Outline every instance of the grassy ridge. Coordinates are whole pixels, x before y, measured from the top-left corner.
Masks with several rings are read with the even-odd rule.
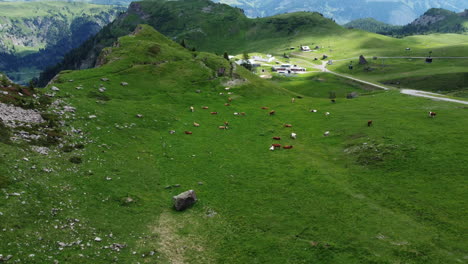
[[[59,97],[77,108],[76,116],[70,119],[65,129],[80,128],[83,134],[69,138],[67,144],[86,143],[84,150],[52,154],[48,157],[28,153],[31,163],[18,161],[26,154],[14,146],[0,145],[5,156],[0,160],[14,182],[7,188],[7,193],[26,190],[21,196],[0,200],[0,227],[11,231],[1,233],[0,247],[7,254],[36,263],[49,261],[48,257],[69,263],[88,262],[232,263],[456,263],[466,255],[464,203],[467,167],[464,153],[466,109],[453,104],[405,96],[395,91],[371,93],[364,87],[323,74],[306,76],[300,79],[276,79],[274,83],[259,79],[241,68],[233,69],[234,78],[249,80],[240,86],[227,85],[230,75],[214,78],[219,67],[231,68],[224,58],[205,53],[189,52],[146,26],[135,35],[121,38],[117,46],[106,50],[105,65],[95,69],[62,73],[55,85],[60,87]],[[195,189],[200,200],[192,209],[182,213],[171,210],[171,196],[188,189]],[[273,135],[282,137],[281,144],[295,145],[291,150],[268,151]],[[51,174],[29,169],[33,165],[55,168]],[[104,247],[120,242],[128,246],[118,252]],[[68,243],[78,240],[84,245],[72,245],[59,250],[58,240]],[[362,95],[351,101],[341,96],[351,90]],[[329,91],[337,91],[337,103],[332,105],[327,97]],[[77,166],[66,160],[79,155],[84,162]],[[299,94],[304,97],[291,104],[292,94]],[[217,129],[226,121],[230,122],[228,131]],[[427,118],[427,111],[437,111],[436,119]],[[288,138],[292,130],[298,134],[296,141]],[[263,105],[278,113],[270,117]],[[97,92],[100,84],[107,88],[104,93]],[[234,98],[230,106],[225,106],[228,96]],[[368,119],[374,120],[374,127],[366,127]],[[234,116],[233,112],[245,112],[246,116]],[[325,131],[331,131],[329,138],[322,135]],[[193,131],[193,135],[184,135],[185,130]],[[286,123],[293,124],[292,128],[282,127]],[[318,109],[319,113],[310,113],[309,109]],[[192,122],[201,123],[200,127],[193,127]],[[108,82],[99,81],[103,77],[110,78]],[[188,111],[193,104],[195,112]]]
[[[397,39],[358,30],[347,30],[317,13],[307,12],[301,12],[279,15],[265,18],[249,19],[238,9],[222,4],[216,4],[207,0],[192,0],[190,1],[149,1],[137,2],[131,5],[126,15],[105,28],[95,37],[91,39],[79,48],[67,55],[61,64],[45,72],[41,78],[41,85],[44,85],[61,70],[69,69],[88,68],[97,57],[103,47],[110,46],[118,38],[131,32],[140,23],[149,24],[165,35],[177,42],[184,40],[189,47],[197,50],[221,54],[227,51],[230,55],[241,54],[245,52],[260,52],[280,56],[291,51],[291,47],[298,49],[300,45],[318,46],[322,48],[314,56],[321,58],[323,54],[329,55],[331,59],[344,59],[358,56],[362,54],[372,54],[378,56],[400,56],[405,54],[405,48],[411,47],[414,55],[425,56],[432,50],[442,55],[457,56],[466,48],[467,36],[454,34],[442,35],[415,36],[402,39]]]

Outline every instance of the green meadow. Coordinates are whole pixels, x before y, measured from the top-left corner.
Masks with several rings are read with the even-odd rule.
[[[4,194],[0,199],[0,254],[13,256],[12,260],[28,263],[47,263],[57,260],[61,263],[416,263],[464,263],[467,257],[466,176],[468,172],[466,149],[467,108],[457,104],[406,96],[395,90],[380,91],[324,73],[314,73],[295,78],[275,77],[271,80],[263,80],[217,55],[188,51],[145,25],[133,35],[121,38],[118,44],[104,51],[100,58],[106,65],[90,70],[62,72],[53,85],[60,88],[55,97],[76,108],[76,114],[67,113],[61,118],[67,122],[61,129],[63,136],[61,144],[51,145],[49,156],[34,154],[27,142],[10,142],[4,128],[0,128],[0,185]],[[172,196],[190,189],[196,190],[199,201],[184,213],[172,210]],[[272,143],[292,145],[292,149],[268,150]],[[352,91],[360,95],[352,100],[344,98]],[[336,103],[329,102],[330,91],[336,95]],[[428,118],[428,111],[438,112],[437,118]],[[217,76],[218,68],[226,68],[226,74]],[[227,130],[218,129],[226,123],[230,123]],[[126,246],[115,251],[115,243]],[[290,139],[291,132],[297,133],[297,139]],[[373,120],[373,126],[367,127],[367,120]],[[229,96],[233,101],[226,106]],[[282,137],[275,142],[271,137]],[[275,109],[276,115],[267,114]],[[105,93],[97,90],[106,87]]]

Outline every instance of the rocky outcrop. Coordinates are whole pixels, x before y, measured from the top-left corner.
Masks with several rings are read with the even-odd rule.
[[[33,110],[29,110],[14,106],[0,103],[0,122],[3,122],[6,126],[10,127],[14,127],[20,124],[34,124],[43,123],[44,121],[39,111]]]

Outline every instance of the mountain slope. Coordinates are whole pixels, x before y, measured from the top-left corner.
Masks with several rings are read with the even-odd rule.
[[[111,22],[124,9],[120,7],[93,5],[80,3],[46,2],[34,2],[30,3],[18,2],[1,2],[0,7],[0,71],[4,71],[15,81],[27,81],[33,77],[38,77],[38,73],[46,67],[57,63],[66,52],[78,46],[91,36],[95,34],[104,26]],[[24,72],[30,73],[24,76]]]
[[[244,9],[247,15],[251,17],[266,16],[270,16],[280,13],[300,11],[314,11],[322,13],[326,16],[334,19],[341,24],[357,19],[370,17],[383,22],[396,25],[403,25],[409,23],[431,8],[443,8],[459,12],[468,7],[466,1],[462,0],[406,0],[384,1],[348,0],[333,0],[329,1],[307,0],[306,1],[300,0],[283,1],[267,0],[217,0],[217,2],[226,3]]]
[[[141,23],[148,24],[154,27],[160,32],[178,42],[185,41],[188,46],[204,51],[215,52],[220,54],[226,51],[235,54],[247,51],[267,51],[276,48],[289,48],[291,40],[311,35],[322,36],[328,34],[339,34],[346,30],[329,19],[324,18],[320,14],[306,12],[280,15],[266,18],[250,19],[245,16],[240,9],[234,8],[227,5],[214,3],[208,0],[172,1],[159,0],[153,1],[134,2],[130,6],[128,11],[94,37],[83,44],[83,46],[67,55],[62,63],[56,67],[45,72],[41,78],[41,85],[43,85],[62,69],[76,69],[93,67],[98,54],[103,47],[111,45],[119,37],[130,33],[136,25]]]
[[[412,22],[404,26],[392,26],[370,18],[368,19],[359,19],[343,25],[348,28],[355,28],[386,35],[402,36],[438,33],[451,33],[464,34],[468,33],[468,12],[466,9],[464,12],[458,13],[443,9],[430,9],[421,16]]]
[[[384,23],[376,20],[372,18],[362,18],[364,19],[360,19],[354,20],[343,25],[345,27],[351,29],[359,29],[364,30],[370,32],[381,34],[386,34],[389,32],[394,31],[402,27],[396,26]]]
[[[464,12],[458,13],[443,9],[430,9],[421,16],[414,21],[400,29],[395,31],[403,35],[427,34],[430,33],[459,33],[464,34],[468,33],[468,12],[466,9]]]
[[[405,96],[393,91],[380,92],[325,74],[263,80],[217,55],[185,49],[147,26],[141,26],[131,34],[121,38],[101,53],[99,68],[63,72],[45,90],[50,105],[45,126],[57,124],[58,131],[49,131],[50,142],[33,142],[21,141],[4,143],[0,140],[0,183],[3,195],[0,200],[0,240],[3,257],[12,262],[43,263],[191,263],[195,264],[218,263],[240,264],[251,263],[413,263],[417,264],[458,263],[466,255],[467,241],[461,235],[466,228],[465,186],[468,157],[464,155],[466,139],[463,133],[467,125],[466,109],[453,104]],[[172,209],[172,196],[191,189],[197,193],[198,202],[186,211],[178,213]],[[359,93],[360,97],[350,100],[338,92],[334,105],[328,97],[337,87],[342,91]],[[290,149],[268,150],[273,143],[294,146]],[[438,111],[437,118],[427,118],[427,111]],[[18,127],[16,133],[32,131],[24,127]],[[368,128],[366,120],[374,120],[374,126]],[[291,139],[291,132],[297,133],[297,139]],[[11,137],[0,133],[0,139]]]

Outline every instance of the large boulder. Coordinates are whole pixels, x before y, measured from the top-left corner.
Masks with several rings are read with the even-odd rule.
[[[174,208],[178,211],[182,211],[188,208],[194,204],[195,204],[197,200],[196,195],[194,190],[190,190],[173,197],[174,203]]]

